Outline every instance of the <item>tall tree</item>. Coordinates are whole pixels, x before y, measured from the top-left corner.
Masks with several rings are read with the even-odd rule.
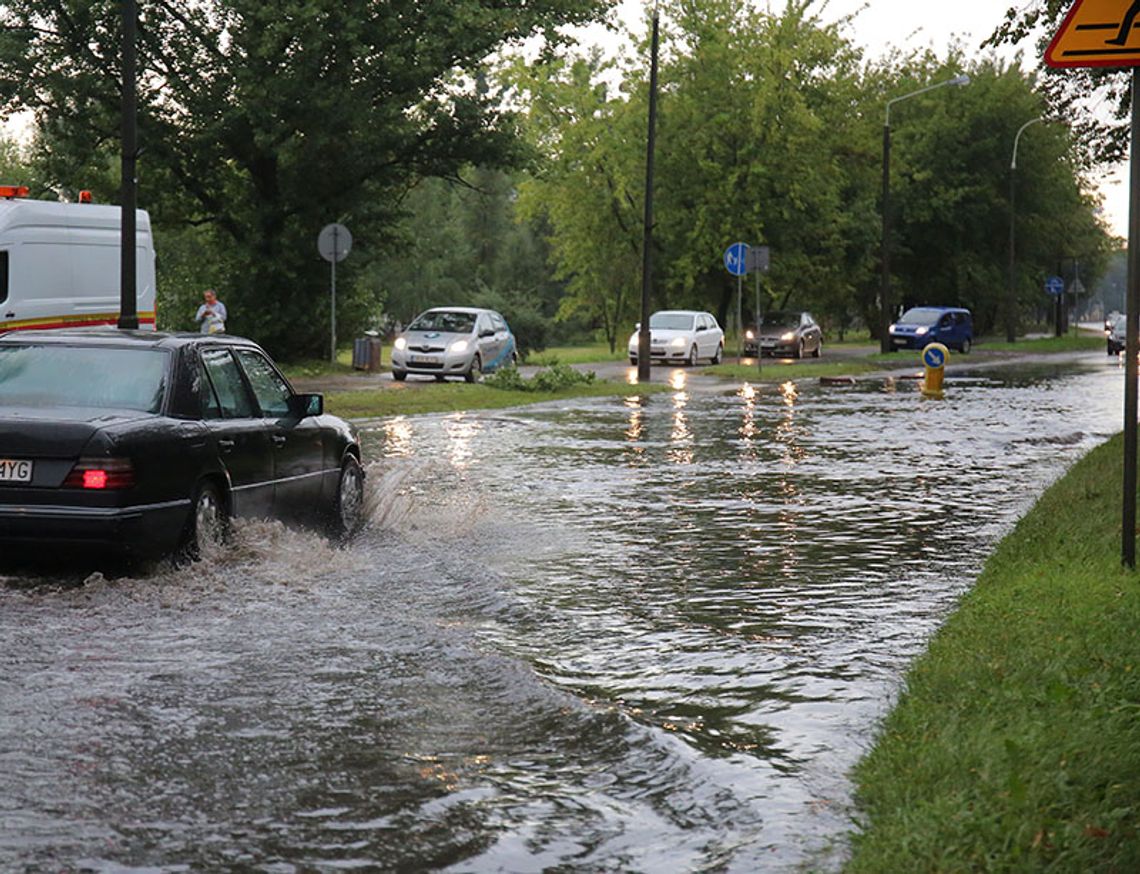
[[[234,329],[255,335],[280,356],[317,353],[326,341],[325,268],[316,256],[315,235],[326,222],[341,220],[350,226],[362,252],[381,245],[402,191],[419,176],[453,176],[463,165],[502,166],[519,157],[511,116],[500,109],[496,96],[473,86],[479,64],[504,44],[539,32],[554,40],[558,26],[595,19],[609,0],[283,0],[278,4],[254,0],[142,0],[140,4],[140,105],[142,196],[160,224],[208,227],[213,251],[224,253]],[[48,165],[63,188],[73,186],[76,167],[103,167],[117,145],[119,95],[119,4],[110,0],[13,0],[0,6],[0,93],[8,110],[30,109],[35,112]]]

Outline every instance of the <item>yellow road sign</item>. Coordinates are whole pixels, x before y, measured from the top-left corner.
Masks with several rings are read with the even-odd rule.
[[[1060,28],[1046,51],[1045,62],[1053,67],[1118,67],[1140,66],[1140,0],[1077,0],[1066,16]]]

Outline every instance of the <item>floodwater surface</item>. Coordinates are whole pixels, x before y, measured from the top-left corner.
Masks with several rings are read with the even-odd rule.
[[[346,549],[272,523],[239,524],[233,552],[219,560],[113,578],[92,566],[74,578],[9,572],[0,600],[0,869],[19,871],[364,871],[576,872],[836,870],[854,819],[847,772],[871,743],[909,664],[974,579],[993,545],[1072,462],[1121,427],[1122,371],[1091,355],[1081,366],[997,369],[949,381],[944,401],[924,399],[913,383],[869,379],[851,387],[725,385],[655,368],[654,380],[673,380],[670,392],[632,399],[594,399],[496,412],[387,419],[363,426],[373,507],[370,527]]]

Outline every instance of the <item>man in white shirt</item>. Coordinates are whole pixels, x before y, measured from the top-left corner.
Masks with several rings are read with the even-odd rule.
[[[208,289],[203,293],[204,303],[199,307],[195,317],[195,321],[201,323],[200,332],[210,334],[224,332],[227,313],[225,305],[217,299],[216,292],[212,289]]]

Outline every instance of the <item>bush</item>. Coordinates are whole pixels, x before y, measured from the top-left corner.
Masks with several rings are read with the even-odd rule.
[[[504,368],[485,378],[484,384],[494,388],[513,391],[555,393],[580,384],[589,384],[595,382],[596,374],[592,371],[584,373],[564,364],[557,364],[549,368],[539,371],[529,380],[523,377],[516,368]]]

